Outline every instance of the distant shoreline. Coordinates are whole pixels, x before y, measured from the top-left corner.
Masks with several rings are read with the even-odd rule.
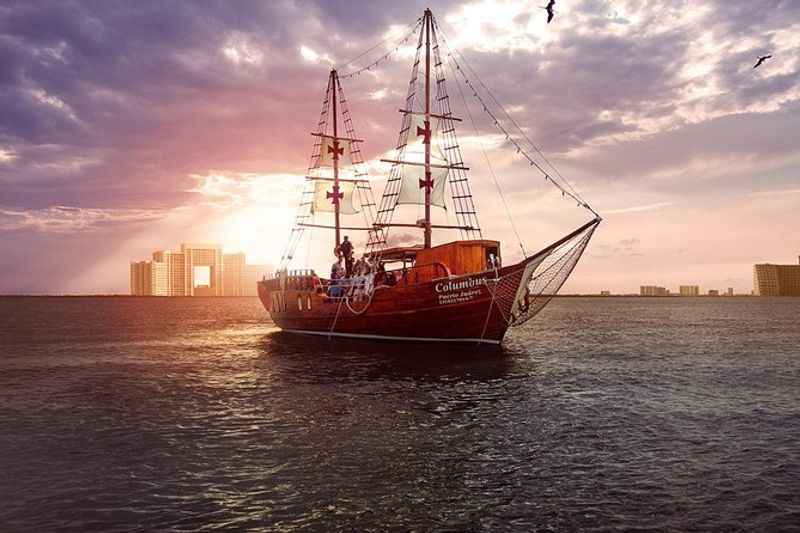
[[[259,296],[141,296],[122,294],[0,294],[0,298],[120,298],[124,299],[131,298],[154,299],[227,299],[236,298],[240,299],[257,298]],[[800,296],[759,296],[746,294],[724,295],[718,295],[712,296],[708,295],[686,296],[675,295],[663,296],[643,296],[636,294],[602,295],[596,294],[556,294],[553,298],[639,298],[664,300],[679,299],[719,299],[742,298],[800,298]]]

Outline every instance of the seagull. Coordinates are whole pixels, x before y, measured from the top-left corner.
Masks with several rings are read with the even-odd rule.
[[[772,58],[772,55],[765,55],[760,57],[759,57],[757,62],[754,66],[753,69],[757,68],[768,59]]]
[[[554,17],[554,11],[553,9],[555,4],[555,0],[549,0],[547,5],[545,6],[540,6],[541,9],[545,9],[546,10],[548,15],[547,20],[548,25],[553,19]]]

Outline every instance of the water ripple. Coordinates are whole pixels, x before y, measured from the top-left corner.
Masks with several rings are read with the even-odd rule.
[[[266,319],[257,300],[236,299],[0,298],[0,342],[0,529],[12,531],[293,530],[587,531],[796,530],[800,520],[800,447],[800,330],[797,326],[799,299],[556,299],[537,321],[511,334],[501,350],[304,338],[278,332]]]

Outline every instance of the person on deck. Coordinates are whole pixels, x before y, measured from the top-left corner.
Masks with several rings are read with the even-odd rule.
[[[342,259],[340,255],[331,267],[330,284],[329,295],[332,297],[338,297],[342,295],[342,289],[340,280],[344,277],[345,273],[342,264]]]
[[[349,236],[344,236],[343,242],[341,243],[340,248],[341,252],[344,257],[345,263],[346,277],[350,277],[353,272],[353,245],[349,240]]]
[[[362,259],[358,259],[354,264],[353,269],[353,276],[356,277],[365,275],[368,271],[366,265]]]
[[[340,257],[331,265],[331,279],[333,280],[343,278],[344,270],[342,266],[342,258]]]

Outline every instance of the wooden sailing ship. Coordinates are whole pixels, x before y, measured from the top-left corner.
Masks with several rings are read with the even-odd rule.
[[[402,114],[402,124],[394,157],[381,160],[392,166],[379,204],[375,202],[357,139],[337,71],[330,72],[310,165],[300,210],[279,270],[270,278],[258,283],[259,296],[275,324],[285,331],[318,335],[400,340],[500,343],[508,329],[528,321],[543,308],[570,275],[601,219],[573,190],[565,188],[545,172],[545,177],[594,215],[590,221],[513,265],[502,264],[500,241],[483,239],[456,135],[456,118],[450,108],[437,34],[438,26],[428,9],[411,32],[419,31],[411,81]],[[314,228],[332,229],[334,237],[329,249],[340,251],[342,232],[365,231],[368,271],[342,279],[328,279],[310,270],[289,270],[289,265],[304,233]],[[406,246],[391,246],[390,234],[393,228],[422,232],[422,243]],[[393,216],[401,204],[424,206],[424,218],[410,223],[394,222]],[[448,190],[456,224],[434,224],[430,210],[446,207]],[[433,231],[458,231],[462,238],[434,246]],[[343,225],[342,218],[362,212],[364,226]],[[333,225],[319,224],[314,215],[332,213]],[[520,145],[513,141],[518,151],[529,157]],[[532,158],[531,165],[541,170]]]

